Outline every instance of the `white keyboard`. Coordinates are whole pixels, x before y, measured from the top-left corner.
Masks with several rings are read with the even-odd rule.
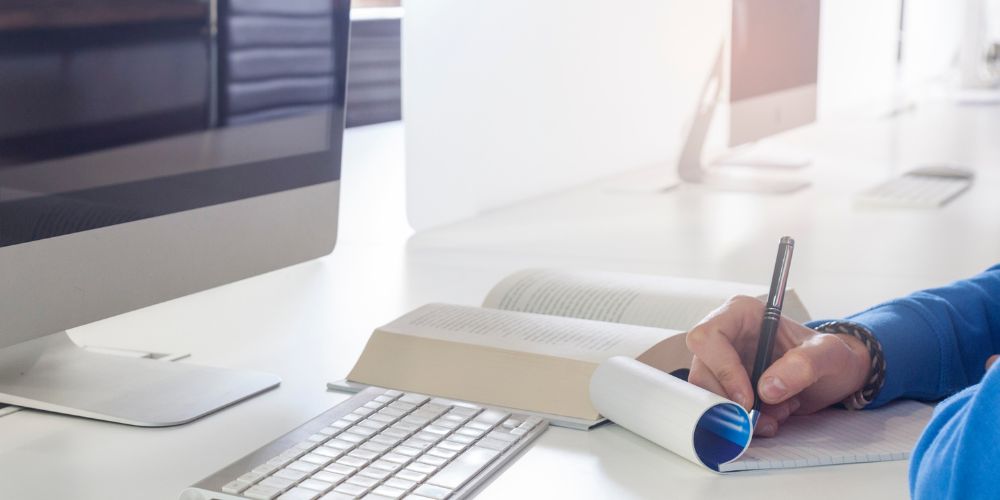
[[[378,500],[406,498],[415,500],[467,498],[476,492],[489,478],[511,462],[547,428],[548,422],[541,418],[460,402],[377,388],[369,388],[296,429],[187,489],[181,495],[182,500],[232,499],[341,500],[360,498]]]
[[[969,188],[972,182],[970,178],[906,174],[885,182],[856,195],[855,202],[861,206],[893,207],[906,208],[934,208],[942,206]]]

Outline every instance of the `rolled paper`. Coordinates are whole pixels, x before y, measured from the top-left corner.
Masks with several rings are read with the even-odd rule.
[[[718,472],[720,465],[737,459],[748,447],[752,437],[751,418],[745,409],[731,401],[629,357],[615,356],[600,364],[592,376],[589,389],[591,401],[597,411],[620,426],[662,447],[695,463]]]

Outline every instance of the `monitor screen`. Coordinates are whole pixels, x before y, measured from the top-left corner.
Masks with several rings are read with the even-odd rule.
[[[13,245],[338,180],[343,115],[345,61],[335,58],[337,44],[346,44],[347,19],[335,19],[330,1],[292,2],[248,0],[14,0],[0,3],[0,247]]]
[[[820,7],[819,0],[734,0],[732,19],[731,81],[730,101],[738,101],[807,85],[815,85],[817,81]]]

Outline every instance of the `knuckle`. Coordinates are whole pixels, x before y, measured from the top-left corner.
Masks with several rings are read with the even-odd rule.
[[[693,352],[698,352],[705,346],[708,341],[709,334],[707,330],[708,329],[696,327],[686,334],[685,339],[685,343],[689,350]]]
[[[737,307],[746,308],[756,308],[763,305],[757,298],[746,295],[739,294],[733,296],[728,299],[727,303]]]
[[[739,371],[733,367],[728,365],[726,366],[722,366],[716,369],[715,373],[719,381],[725,385],[730,384],[737,381],[739,376]]]

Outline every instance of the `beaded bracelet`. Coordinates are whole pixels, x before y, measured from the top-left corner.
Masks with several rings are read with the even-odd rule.
[[[831,321],[822,324],[815,328],[818,332],[849,335],[861,341],[869,351],[871,359],[871,371],[866,383],[860,390],[851,395],[842,402],[847,409],[854,410],[860,410],[872,402],[877,396],[884,384],[885,380],[886,364],[881,345],[878,340],[865,326],[849,321]]]

